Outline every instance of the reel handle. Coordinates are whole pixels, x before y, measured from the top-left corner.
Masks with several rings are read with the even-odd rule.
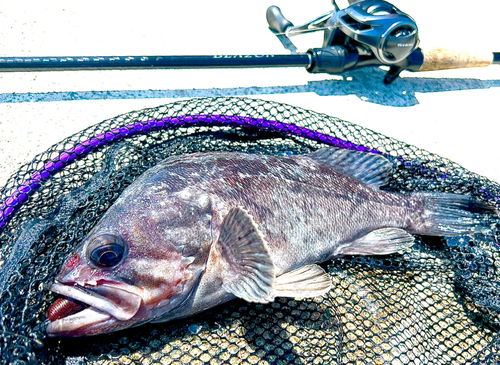
[[[275,33],[281,34],[286,33],[287,29],[294,26],[291,22],[286,19],[283,15],[280,8],[276,6],[270,6],[266,12],[266,18],[268,22],[270,29]]]
[[[476,52],[459,49],[432,48],[430,49],[425,49],[421,50],[423,57],[423,64],[419,71],[430,71],[465,68],[480,67],[486,67],[494,63],[494,53],[490,52]]]
[[[335,10],[326,13],[302,25],[296,26],[284,17],[279,7],[275,6],[270,6],[266,12],[266,18],[270,29],[277,37],[285,48],[293,54],[297,54],[297,47],[291,42],[290,37],[307,32],[323,31],[325,25],[335,13]]]

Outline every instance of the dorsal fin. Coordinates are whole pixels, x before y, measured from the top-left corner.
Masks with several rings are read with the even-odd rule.
[[[250,302],[256,302],[265,303],[275,300],[273,295],[275,278],[275,268],[266,243],[251,216],[243,208],[237,207],[230,210],[228,214],[223,221],[219,238],[217,243],[220,245],[222,257],[225,262],[228,271],[222,285],[224,289],[238,297]]]
[[[377,188],[386,185],[389,181],[392,168],[392,163],[383,156],[375,154],[345,149],[333,148],[323,148],[307,155],[310,158],[328,165],[338,172],[355,178],[370,186]]]

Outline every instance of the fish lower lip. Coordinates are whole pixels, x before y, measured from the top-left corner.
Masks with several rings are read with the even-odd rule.
[[[97,309],[92,307],[89,307],[79,312],[57,320],[49,322],[46,328],[46,331],[49,337],[60,336],[77,336],[81,335],[78,331],[90,325],[93,325],[104,322],[112,318],[112,316]]]
[[[138,295],[110,285],[100,285],[96,287],[82,287],[62,284],[56,281],[51,287],[50,290],[66,297],[71,298],[84,303],[119,320],[123,321],[128,320],[136,314],[142,302],[142,298]],[[77,315],[86,310],[76,313]]]

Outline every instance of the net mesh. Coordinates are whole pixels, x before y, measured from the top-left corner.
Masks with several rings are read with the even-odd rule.
[[[265,305],[235,300],[194,317],[162,324],[148,325],[97,337],[73,339],[50,339],[44,333],[45,313],[55,298],[48,288],[63,261],[127,186],[146,170],[168,156],[199,151],[239,151],[270,154],[303,154],[324,146],[325,141],[345,147],[383,153],[393,161],[394,169],[388,190],[401,192],[412,191],[450,192],[464,194],[496,204],[500,195],[500,186],[446,159],[339,119],[294,107],[267,101],[236,98],[211,98],[182,101],[129,113],[107,120],[66,139],[38,156],[9,179],[0,196],[2,231],[0,235],[0,331],[2,364],[364,364],[493,364],[499,361],[500,256],[498,231],[454,238],[417,237],[415,245],[404,252],[387,256],[343,257],[324,264],[334,283],[332,290],[324,296],[311,299],[278,298],[275,302]],[[158,121],[186,121],[194,116],[200,120],[213,115],[215,120],[236,118],[230,123],[180,123],[176,129],[160,125]],[[268,128],[265,121],[273,121],[274,128]]]

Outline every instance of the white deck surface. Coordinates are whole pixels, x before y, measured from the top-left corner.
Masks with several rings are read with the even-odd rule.
[[[91,125],[125,112],[168,103],[178,99],[202,96],[248,96],[290,104],[341,118],[444,156],[473,171],[499,182],[498,143],[500,91],[500,65],[486,68],[422,73],[403,72],[401,79],[389,86],[383,84],[383,71],[376,68],[365,69],[340,76],[320,74],[313,75],[300,68],[264,69],[109,71],[15,73],[0,73],[0,187],[4,185],[8,177],[37,154],[46,150],[53,144]],[[288,54],[268,29],[265,15],[268,5],[278,5],[289,20],[298,25],[332,9],[329,0],[302,1],[282,0],[143,1],[139,2],[107,1],[0,1],[0,56],[166,55],[199,54]],[[500,52],[500,35],[498,21],[500,2],[493,0],[480,2],[419,0],[411,1],[393,0],[394,4],[414,18],[419,26],[422,47],[478,48]],[[292,38],[301,51],[321,46],[322,33]],[[116,91],[110,100],[106,91]],[[346,0],[338,3],[345,7]]]

